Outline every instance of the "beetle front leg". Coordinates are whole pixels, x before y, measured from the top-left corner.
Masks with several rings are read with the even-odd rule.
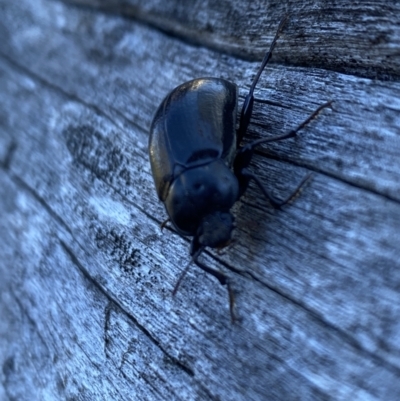
[[[181,283],[183,279],[186,275],[192,262],[193,262],[204,271],[209,274],[213,276],[218,280],[221,285],[226,285],[228,290],[229,302],[230,313],[232,324],[237,320],[235,316],[234,311],[235,300],[233,291],[231,287],[229,278],[223,273],[215,269],[209,267],[203,263],[198,261],[198,257],[199,257],[204,248],[200,248],[194,255],[190,261],[182,272],[173,290],[172,295],[175,296]]]
[[[195,260],[195,264],[199,267],[204,271],[214,276],[219,281],[221,285],[225,285],[227,286],[229,301],[230,314],[231,318],[231,322],[233,323],[236,321],[236,317],[234,311],[235,300],[233,291],[231,287],[229,278],[226,275],[219,271],[211,268],[201,262],[197,260]]]

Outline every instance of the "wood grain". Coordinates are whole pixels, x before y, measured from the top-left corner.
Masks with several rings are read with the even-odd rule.
[[[191,42],[244,58],[261,60],[265,52],[266,43],[271,43],[277,25],[284,14],[290,15],[279,45],[274,53],[274,59],[286,64],[316,67],[375,78],[390,79],[394,76],[399,78],[400,54],[400,28],[397,22],[400,11],[399,2],[369,1],[352,1],[338,0],[333,2],[326,0],[281,1],[261,0],[250,2],[230,0],[213,1],[209,0],[193,0],[190,4],[177,0],[162,2],[158,0],[149,0],[144,3],[139,0],[65,0],[70,3],[89,6],[112,13],[118,13],[147,23],[170,34]]]
[[[238,83],[241,103],[256,71],[263,54],[275,32],[279,14],[293,3],[253,2],[251,7],[241,7],[234,1],[214,4],[148,1],[143,7],[133,2],[89,2],[84,8],[54,1],[0,0],[0,97],[0,291],[0,361],[2,365],[0,399],[176,400],[323,400],[397,400],[400,395],[400,151],[399,14],[391,13],[398,5],[385,6],[383,2],[334,3],[328,13],[326,2],[302,2],[302,13],[293,12],[255,93],[258,101],[245,141],[285,132],[300,123],[320,104],[333,99],[333,110],[326,109],[293,139],[259,148],[252,167],[267,188],[282,199],[310,170],[315,175],[295,201],[281,210],[273,210],[254,185],[235,206],[235,242],[221,253],[208,250],[203,259],[208,265],[222,270],[232,279],[239,322],[230,324],[226,289],[194,266],[174,298],[170,294],[188,257],[189,241],[159,227],[166,214],[156,195],[147,156],[148,129],[157,106],[168,92],[183,81],[202,76],[224,77]],[[313,41],[327,53],[305,50]],[[381,31],[386,33],[375,43],[369,39]],[[347,44],[356,56],[354,62],[348,57]],[[260,16],[260,8],[272,11]],[[372,36],[360,40],[367,30]],[[348,40],[342,47],[344,31]]]

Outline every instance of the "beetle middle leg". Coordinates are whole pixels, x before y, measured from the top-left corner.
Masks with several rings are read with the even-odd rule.
[[[250,180],[253,179],[265,196],[269,201],[274,208],[278,209],[285,205],[294,199],[300,192],[306,183],[310,180],[313,175],[312,173],[308,173],[301,181],[297,186],[292,192],[291,194],[287,196],[284,200],[278,200],[269,193],[265,188],[257,176],[249,172],[247,168],[242,170],[242,175]]]
[[[306,175],[293,192],[283,201],[276,200],[263,186],[260,180],[255,175],[250,172],[248,168],[254,153],[255,147],[263,143],[270,143],[294,137],[298,134],[297,133],[313,120],[325,107],[330,107],[333,101],[328,101],[320,106],[305,120],[294,129],[290,130],[286,133],[281,135],[268,138],[262,138],[252,142],[243,147],[239,148],[233,164],[234,168],[234,172],[238,179],[240,188],[239,197],[244,193],[248,186],[250,180],[253,179],[260,188],[265,196],[274,207],[278,208],[290,202],[301,190],[301,189],[311,177],[311,173]]]

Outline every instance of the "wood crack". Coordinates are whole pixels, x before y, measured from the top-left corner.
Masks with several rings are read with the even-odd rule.
[[[196,0],[190,7],[183,1],[98,0],[28,1],[0,0],[3,19],[0,28],[0,90],[5,101],[0,104],[0,245],[0,310],[6,312],[0,322],[0,366],[3,370],[4,397],[19,399],[25,394],[54,398],[127,399],[259,400],[292,399],[373,399],[396,400],[400,398],[400,346],[397,340],[400,311],[400,249],[397,242],[400,223],[399,95],[400,5],[385,7],[384,0],[355,6],[343,0],[331,7],[320,1],[312,10],[306,2],[282,2],[271,8],[271,0],[257,0],[246,7],[238,0]],[[158,227],[166,212],[156,195],[148,157],[148,129],[160,100],[174,87],[193,78],[211,76],[237,83],[239,109],[260,63],[243,60],[262,59],[285,11],[291,14],[274,51],[273,60],[257,86],[254,110],[245,143],[292,129],[327,99],[335,99],[334,110],[325,112],[293,141],[260,146],[251,168],[274,196],[282,199],[309,171],[316,174],[310,185],[292,205],[280,211],[271,210],[254,183],[232,209],[236,222],[233,244],[221,252],[209,248],[199,260],[229,276],[237,299],[238,324],[228,322],[226,292],[215,279],[193,267],[177,299],[170,294],[182,267],[189,263],[189,237],[174,236],[171,225],[163,236]],[[95,8],[95,4],[126,7],[106,12]],[[72,1],[87,7],[65,6]]]
[[[321,175],[335,180],[348,185],[352,187],[365,191],[368,193],[376,195],[384,199],[395,202],[396,204],[400,204],[400,200],[394,197],[387,194],[382,193],[376,190],[371,187],[365,187],[359,184],[355,181],[351,181],[343,176],[335,175],[328,171],[319,169],[307,164],[301,164],[282,156],[271,153],[264,150],[256,150],[255,153],[260,156],[270,160],[287,163],[297,167],[300,167]]]
[[[259,278],[257,274],[248,270],[244,273],[221,260],[220,263],[225,267],[243,276],[247,274],[256,282],[260,283],[273,292],[307,312],[314,320],[326,328],[331,332],[337,333],[340,338],[353,347],[367,356],[372,360],[379,363],[379,365],[387,369],[400,376],[400,369],[384,359],[363,347],[355,338],[351,336],[345,331],[341,329],[327,320],[322,316],[302,302],[290,296],[278,287],[274,286]],[[211,255],[214,259],[217,259]]]
[[[0,166],[5,170],[9,170],[12,159],[15,152],[17,148],[17,142],[14,140],[13,139],[7,149],[6,154],[3,161],[0,162]]]
[[[62,96],[67,98],[80,104],[94,111],[98,115],[103,117],[109,121],[115,126],[119,126],[112,118],[111,116],[106,113],[99,107],[94,104],[89,103],[81,98],[75,94],[66,91],[62,88],[48,81],[44,78],[39,75],[28,68],[20,64],[12,58],[0,51],[0,57],[22,73],[26,75],[35,80],[45,87],[49,88]],[[143,132],[147,132],[147,130],[139,125],[134,121],[128,119],[117,109],[110,107],[124,122],[134,126],[134,127]]]
[[[183,364],[166,352],[158,341],[152,337],[148,330],[144,326],[140,325],[134,317],[128,312],[96,281],[92,277],[87,270],[79,261],[75,254],[63,240],[59,238],[59,242],[64,250],[86,279],[106,297],[109,301],[105,313],[105,348],[105,352],[107,357],[107,336],[106,332],[108,325],[108,319],[112,308],[116,307],[130,319],[135,325],[142,332],[169,358],[186,373],[191,377],[195,376],[194,371]],[[208,255],[229,270],[238,274],[244,277],[248,275],[255,281],[263,285],[270,290],[309,313],[316,321],[327,327],[335,327],[330,324],[325,322],[323,318],[303,304],[292,298],[283,292],[260,279],[254,274],[248,271],[244,273],[223,261],[217,258],[209,252],[207,252]],[[51,216],[72,234],[69,228],[64,221],[57,216],[40,196],[20,179],[18,178],[17,182],[27,189],[31,195],[35,197]],[[358,343],[349,336],[342,336],[346,341],[352,345]],[[205,387],[198,383],[203,390],[209,395],[211,400],[215,398]],[[340,330],[335,330],[340,334]],[[302,377],[308,381],[308,378]],[[320,392],[318,388],[315,389]],[[327,395],[322,392],[321,394]]]
[[[363,190],[399,204],[400,204],[400,200],[388,194],[383,193],[371,187],[366,187],[341,175],[334,174],[326,170],[319,169],[308,164],[301,164],[284,156],[274,154],[269,152],[264,149],[256,149],[255,154],[264,158],[281,162],[297,167],[305,168],[309,170],[359,189]],[[118,123],[113,120],[110,116],[97,106],[89,103],[74,94],[68,92],[56,85],[46,80],[27,68],[21,65],[11,58],[0,51],[0,56],[16,68],[25,74],[41,83],[43,85],[70,99],[87,107],[92,110],[97,114],[102,116],[115,125],[119,127]],[[110,107],[124,122],[132,125],[142,132],[146,133],[149,131],[133,121],[128,119],[117,109]],[[15,144],[11,144],[3,165],[8,166],[11,158],[15,150]],[[275,104],[275,102],[271,102],[267,100],[258,99],[257,102]],[[250,124],[253,125],[263,127],[261,124],[253,122]],[[91,171],[96,174],[96,171],[90,170]]]
[[[135,317],[126,310],[124,308],[112,295],[107,292],[105,288],[100,285],[96,280],[94,280],[88,271],[80,262],[77,257],[73,252],[71,248],[61,239],[59,239],[60,244],[64,250],[70,258],[74,265],[76,265],[84,277],[107,298],[111,302],[119,308],[135,325],[141,332],[169,358],[178,366],[191,377],[194,377],[194,371],[188,367],[183,364],[178,360],[166,352],[159,341],[155,339],[147,329],[137,321]]]
[[[250,276],[254,281],[259,283],[278,295],[305,311],[314,319],[323,326],[335,332],[347,343],[374,360],[379,362],[380,365],[400,376],[400,369],[366,349],[353,337],[328,321],[321,315],[303,303],[289,295],[277,287],[270,284],[261,279],[254,273],[250,271],[244,272],[219,258],[209,251],[204,251],[207,255],[230,271],[235,273],[243,277]],[[190,369],[166,353],[158,342],[151,335],[145,327],[139,324],[134,317],[127,312],[112,296],[107,293],[105,289],[91,277],[87,270],[82,266],[77,258],[63,240],[59,239],[61,244],[72,260],[88,281],[89,281],[105,295],[109,301],[118,306],[135,324],[147,337],[179,366],[190,376],[194,376],[194,372]],[[56,214],[52,210],[42,198],[19,177],[12,175],[16,182],[28,191],[31,195],[35,197],[51,216],[69,232],[73,238],[71,231],[65,222]],[[161,224],[161,222],[144,212],[152,220]],[[130,202],[133,206],[137,207],[134,203]]]
[[[19,177],[13,173],[10,172],[9,174],[12,180],[18,185],[31,195],[33,198],[37,200],[40,204],[53,219],[60,225],[67,230],[72,237],[72,232],[67,224],[61,217],[57,215],[42,197],[32,188],[27,184]]]

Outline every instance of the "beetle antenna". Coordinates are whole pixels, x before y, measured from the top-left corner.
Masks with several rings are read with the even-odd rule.
[[[176,294],[184,277],[185,277],[189,269],[190,265],[194,262],[196,262],[197,258],[199,257],[201,253],[204,249],[204,247],[201,247],[192,257],[191,259],[182,272],[173,290],[172,295],[173,297]]]

